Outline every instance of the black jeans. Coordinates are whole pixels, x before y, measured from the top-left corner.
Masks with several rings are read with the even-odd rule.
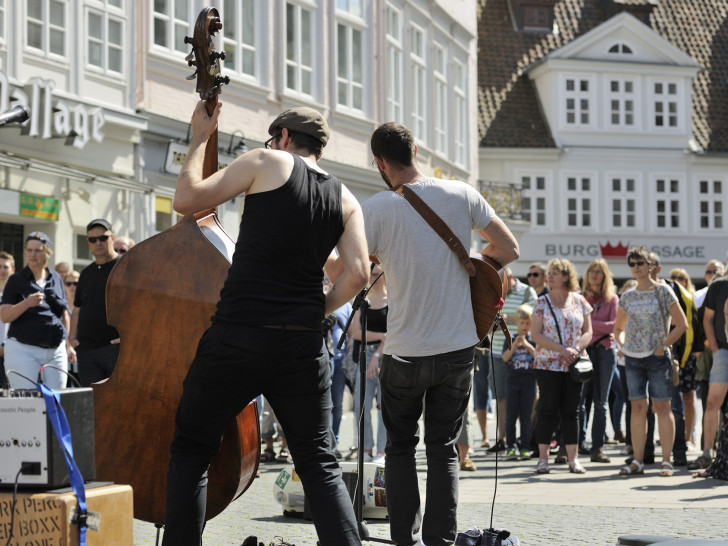
[[[119,344],[109,344],[100,347],[92,348],[86,348],[81,344],[77,349],[78,367],[81,386],[88,387],[93,383],[98,382],[110,377],[115,368],[118,359],[120,348]]]
[[[309,504],[321,546],[361,546],[356,517],[334,453],[335,446],[331,429],[331,370],[327,348],[321,335],[315,332],[278,330],[244,326],[231,327],[214,324],[203,336],[185,381],[183,395],[177,410],[175,431],[167,481],[167,511],[163,544],[171,546],[200,545],[205,515],[207,475],[210,459],[218,452],[224,428],[254,398],[262,393],[273,409],[282,427]]]
[[[549,444],[553,433],[559,424],[559,419],[561,424],[561,431],[564,445],[578,444],[578,410],[581,394],[581,383],[575,383],[568,372],[560,372],[548,370],[536,370],[536,377],[539,389],[539,406],[538,425],[536,429],[536,438],[539,444]]]
[[[380,375],[383,418],[387,431],[385,474],[387,499],[391,536],[398,546],[419,546],[420,542],[418,535],[422,526],[422,541],[429,546],[441,546],[453,543],[457,530],[456,518],[458,494],[458,456],[455,444],[460,433],[470,394],[473,365],[473,347],[452,352],[426,357],[401,356],[399,360],[384,354]],[[424,401],[425,440],[427,463],[427,489],[424,523],[421,513],[415,454],[419,439],[418,421],[423,411]]]

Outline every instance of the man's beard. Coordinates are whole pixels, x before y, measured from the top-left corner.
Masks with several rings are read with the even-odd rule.
[[[393,187],[389,179],[385,173],[380,169],[379,168],[379,172],[381,177],[385,183],[389,188],[393,188]]]

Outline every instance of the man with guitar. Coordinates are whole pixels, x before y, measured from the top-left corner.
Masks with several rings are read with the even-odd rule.
[[[271,124],[266,149],[255,149],[237,158],[228,167],[203,179],[202,172],[206,145],[217,124],[221,102],[209,116],[202,100],[191,117],[192,138],[187,159],[180,173],[174,201],[175,210],[185,215],[212,208],[244,192],[245,206],[234,256],[210,327],[203,336],[184,383],[184,391],[178,408],[167,483],[167,510],[164,545],[200,545],[204,521],[208,464],[219,448],[224,428],[257,394],[264,394],[280,421],[305,492],[322,546],[361,545],[354,511],[335,456],[331,430],[330,361],[322,333],[322,320],[355,296],[368,280],[368,260],[361,208],[347,188],[317,165],[329,137],[329,128],[321,113],[307,107],[283,111]],[[325,295],[322,290],[323,264],[336,245],[345,270]]]
[[[457,532],[456,516],[458,493],[458,454],[455,446],[467,407],[472,383],[474,347],[478,342],[471,299],[468,273],[456,255],[410,203],[395,191],[384,191],[362,204],[369,253],[377,257],[387,275],[390,305],[387,339],[384,348],[380,376],[384,422],[388,433],[385,463],[386,492],[392,539],[399,546],[416,546],[423,542],[429,546],[452,544]],[[417,148],[412,134],[404,125],[387,123],[377,128],[371,138],[371,149],[381,176],[391,189],[404,184],[433,209],[466,248],[470,247],[471,230],[476,230],[488,243],[481,254],[505,266],[519,257],[518,244],[512,234],[481,195],[469,185],[460,181],[436,179],[423,175],[416,163]],[[425,439],[428,466],[425,516],[422,522],[414,452],[419,441],[418,420],[423,410],[424,399]]]

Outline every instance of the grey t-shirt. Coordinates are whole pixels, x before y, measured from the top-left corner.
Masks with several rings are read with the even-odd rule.
[[[369,253],[377,255],[386,276],[389,307],[387,337],[384,348],[386,354],[404,356],[425,356],[445,353],[473,346],[478,342],[473,316],[468,275],[450,248],[405,199],[392,191],[383,191],[362,204]],[[461,181],[426,178],[409,185],[446,223],[468,250],[470,246],[471,231],[485,229],[495,215],[494,210],[474,188]]]

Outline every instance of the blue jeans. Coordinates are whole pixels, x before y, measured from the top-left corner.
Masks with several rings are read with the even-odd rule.
[[[684,403],[679,385],[677,386],[671,386],[671,408],[675,422],[675,435],[672,453],[674,457],[686,458],[687,448],[685,432],[685,419]]]
[[[482,356],[478,356],[478,369],[474,372],[473,385],[474,406],[476,410],[488,410],[489,388],[490,354]]]
[[[611,385],[611,391],[615,394],[611,408],[611,420],[614,431],[622,430],[622,418],[624,410],[626,397],[623,392],[621,378],[621,373],[624,373],[624,368],[615,365],[615,373]]]
[[[665,356],[648,355],[650,356],[639,358],[625,356],[627,381],[630,400],[638,400],[647,398],[649,393],[649,397],[655,401],[671,401],[672,362]]]
[[[413,357],[401,356],[399,360],[390,355],[384,355],[380,374],[384,420],[388,434],[385,464],[385,478],[391,537],[398,546],[420,546],[420,528],[422,528],[421,541],[430,546],[452,545],[457,532],[456,518],[458,494],[458,456],[456,445],[470,396],[473,365],[473,347],[452,352],[426,357]],[[415,454],[420,435],[418,422],[423,410],[424,401],[425,441],[427,461],[426,501],[424,522],[421,513]]]
[[[594,409],[594,415],[592,425],[592,449],[599,449],[603,447],[605,440],[609,393],[616,369],[616,353],[614,349],[607,349],[600,345],[595,348],[589,348],[588,353],[594,368],[594,374],[591,381],[584,383],[579,410],[580,419],[584,436],[588,418],[585,401],[586,395],[586,389],[592,388],[592,405]]]
[[[367,452],[374,448],[374,441],[371,410],[373,401],[375,398],[379,407],[381,404],[381,389],[379,377],[372,378],[366,377],[365,386],[364,413],[364,450]],[[357,425],[355,432],[355,438],[359,439],[358,429],[360,414],[360,371],[358,368],[356,378],[354,400],[354,415],[356,416],[355,425]],[[377,451],[383,451],[386,444],[386,429],[384,425],[381,408],[378,412],[377,436],[376,447]],[[367,344],[365,369],[379,345],[373,344]]]
[[[198,346],[197,353],[184,382],[184,389],[175,418],[175,430],[167,481],[167,510],[163,545],[200,546],[204,522],[207,488],[207,471],[210,459],[218,452],[224,428],[258,393],[263,393],[286,433],[286,439],[309,504],[321,546],[361,546],[356,517],[335,456],[331,420],[331,366],[326,346],[320,332],[290,331],[242,326],[225,326],[215,322],[204,334]]]
[[[343,412],[343,397],[346,386],[346,378],[343,369],[342,358],[332,359],[333,365],[333,370],[331,390],[331,394],[333,407],[332,412],[332,429],[336,439],[337,445],[339,441],[340,424]]]
[[[511,366],[507,366],[505,375],[506,393],[506,440],[508,448],[517,448],[516,431],[516,420],[520,421],[520,436],[522,449],[531,449],[531,414],[535,397],[536,387],[536,378],[534,370],[514,370]]]

